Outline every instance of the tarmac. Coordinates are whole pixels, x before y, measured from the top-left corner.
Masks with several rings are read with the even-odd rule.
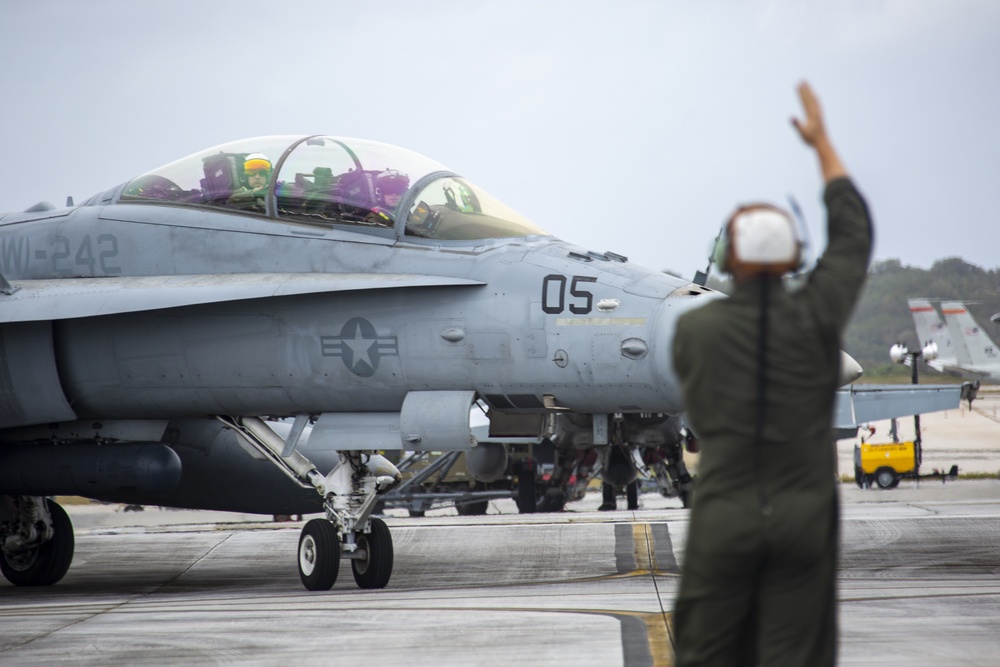
[[[425,518],[389,517],[395,548],[395,570],[386,590],[358,590],[346,562],[332,591],[311,594],[300,584],[294,560],[301,522],[275,523],[261,517],[155,509],[126,513],[118,506],[69,506],[77,531],[77,557],[63,582],[44,589],[20,589],[0,583],[0,665],[346,664],[354,660],[389,665],[672,665],[670,619],[687,529],[687,511],[655,493],[642,495],[638,511],[596,512],[600,494],[592,494],[563,513],[518,515],[511,500],[493,501],[485,517],[459,517],[450,509],[434,510]],[[1000,480],[963,480],[946,484],[905,482],[893,491],[865,490],[843,484],[843,539],[840,576],[841,665],[996,665],[1000,644]]]
[[[117,505],[66,505],[76,528],[76,559],[62,583],[42,589],[20,589],[0,581],[0,665],[301,665],[364,664],[424,666],[455,665],[672,665],[671,617],[689,521],[678,500],[643,493],[638,511],[597,512],[601,494],[593,493],[560,513],[519,515],[511,500],[492,501],[486,516],[457,516],[453,508],[434,509],[421,519],[393,509],[388,519],[395,545],[395,570],[385,590],[358,590],[346,561],[331,592],[307,592],[300,583],[294,561],[302,522],[276,523],[262,516],[157,509],[129,513]],[[839,577],[840,665],[998,665],[1000,658],[1000,479],[964,479],[956,481],[904,481],[894,490],[865,489],[842,483],[842,548]],[[925,470],[958,464],[962,472],[996,472],[1000,467],[1000,428],[992,400],[922,418]],[[853,441],[837,443],[841,473],[852,474]],[[888,433],[877,424],[875,441]]]

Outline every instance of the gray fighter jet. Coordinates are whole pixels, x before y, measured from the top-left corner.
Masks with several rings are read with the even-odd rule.
[[[119,502],[282,514],[325,511],[302,529],[297,559],[301,579],[308,590],[330,589],[347,558],[359,587],[382,588],[390,579],[394,555],[386,522],[371,515],[378,498],[399,482],[399,472],[378,450],[470,451],[468,467],[476,478],[493,478],[508,465],[504,438],[536,438],[552,443],[558,460],[550,487],[537,491],[546,508],[558,508],[578,492],[568,482],[595,472],[619,487],[636,479],[637,463],[655,467],[665,484],[687,501],[690,479],[684,467],[682,407],[669,357],[676,317],[719,294],[693,283],[630,264],[622,255],[587,250],[556,239],[466,179],[421,155],[376,142],[321,136],[279,136],[233,142],[181,159],[65,209],[43,204],[0,217],[0,495],[7,497],[6,519],[0,526],[0,570],[15,585],[49,585],[63,577],[72,559],[74,542],[70,519],[50,497],[65,494]],[[488,411],[490,441],[477,445],[468,419],[474,402]],[[524,475],[521,501],[534,504],[534,475]]]

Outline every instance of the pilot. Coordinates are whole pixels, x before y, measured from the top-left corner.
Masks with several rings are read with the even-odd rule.
[[[391,226],[393,224],[394,216],[402,196],[409,187],[409,178],[395,170],[390,169],[379,173],[374,180],[376,204],[368,218],[368,221]]]
[[[263,153],[250,153],[244,160],[243,170],[247,185],[236,191],[228,200],[228,204],[240,209],[264,212],[266,208],[265,199],[270,181],[272,168],[270,160]]]
[[[871,255],[872,231],[868,210],[827,135],[819,102],[805,82],[798,87],[805,118],[792,120],[801,139],[816,152],[824,184],[829,245],[800,290],[786,291],[780,276],[799,267],[800,244],[791,215],[770,205],[754,205],[737,209],[726,225],[714,253],[735,283],[733,294],[690,311],[679,317],[672,352],[690,427],[700,439],[701,455],[675,612],[676,665],[835,665],[837,641],[836,573],[839,529],[835,447],[831,427],[840,360],[840,340],[863,285]]]

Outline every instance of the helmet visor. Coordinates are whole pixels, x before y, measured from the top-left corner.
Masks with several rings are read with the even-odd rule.
[[[252,158],[244,161],[244,172],[248,175],[254,172],[261,171],[270,172],[271,168],[271,164],[268,160],[260,158]]]
[[[380,182],[378,186],[383,195],[401,195],[406,191],[408,184],[401,178],[394,178],[392,179],[386,179]]]

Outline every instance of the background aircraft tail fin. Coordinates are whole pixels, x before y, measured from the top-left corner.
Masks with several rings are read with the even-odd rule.
[[[909,299],[908,303],[910,312],[914,322],[918,339],[918,347],[923,348],[928,342],[933,342],[937,345],[938,353],[938,359],[941,364],[954,364],[958,358],[947,327],[936,310],[928,299]]]
[[[968,360],[963,360],[961,353],[959,357],[959,362],[975,367],[980,367],[1000,364],[1000,350],[986,333],[979,326],[961,301],[947,301],[942,303],[942,311],[952,338],[956,342],[961,341],[968,355]],[[959,352],[961,352],[963,346],[959,346]]]

